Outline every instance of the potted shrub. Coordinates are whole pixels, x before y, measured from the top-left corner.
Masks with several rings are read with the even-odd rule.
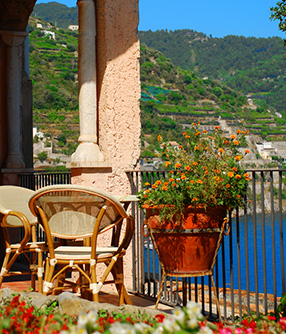
[[[164,275],[179,276],[193,276],[212,275],[217,252],[227,223],[227,210],[231,210],[244,204],[249,176],[245,171],[241,163],[244,156],[250,152],[246,149],[241,151],[240,147],[246,145],[245,136],[246,132],[238,130],[235,135],[225,134],[217,125],[212,133],[205,131],[200,131],[200,125],[194,123],[191,129],[183,133],[185,143],[174,147],[168,143],[164,142],[162,136],[158,136],[161,149],[160,155],[164,164],[165,171],[164,176],[157,180],[153,184],[145,183],[145,188],[138,194],[140,207],[146,209],[146,219],[145,224],[150,234],[161,264]]]

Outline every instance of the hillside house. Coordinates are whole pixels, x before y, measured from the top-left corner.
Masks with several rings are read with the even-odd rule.
[[[68,28],[69,30],[76,31],[80,28],[79,27],[78,25],[69,25]]]

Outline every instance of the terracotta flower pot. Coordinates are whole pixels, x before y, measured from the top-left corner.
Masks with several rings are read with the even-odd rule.
[[[146,219],[145,223],[150,233],[152,239],[153,245],[157,252],[159,260],[165,273],[172,276],[195,276],[212,275],[214,265],[219,247],[221,243],[222,237],[227,220],[226,215],[226,208],[221,207],[215,208],[195,208],[186,208],[183,218],[185,222],[181,225],[175,225],[167,222],[161,223],[159,216],[159,208],[146,208]]]

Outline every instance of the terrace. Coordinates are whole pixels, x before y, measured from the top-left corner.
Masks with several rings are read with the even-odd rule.
[[[29,16],[32,11],[36,0],[10,1],[4,0],[0,10],[0,67],[4,70],[0,72],[0,184],[18,184],[35,190],[46,185],[68,183],[93,185],[112,193],[136,193],[146,180],[153,182],[159,178],[161,171],[147,172],[136,171],[140,154],[140,86],[138,61],[139,55],[139,43],[137,33],[138,17],[137,0],[98,1],[95,9],[93,0],[78,0],[80,15],[80,32],[86,32],[87,41],[79,40],[79,79],[80,95],[79,104],[81,124],[80,143],[78,150],[72,158],[72,174],[33,173],[32,144],[32,90],[31,83],[28,79],[27,61],[25,61],[27,34],[26,30]],[[243,314],[275,311],[281,295],[285,290],[285,240],[284,233],[285,189],[283,176],[286,171],[277,169],[249,170],[251,175],[250,200],[242,212],[230,214],[231,234],[224,238],[215,269],[214,277],[219,291],[218,296],[223,316],[233,321],[236,316],[242,318]],[[127,286],[135,305],[154,306],[161,278],[161,270],[149,238],[143,238],[141,231],[145,215],[133,202],[131,210],[136,220],[136,231],[130,249],[130,262],[132,266],[125,274],[129,281]],[[218,315],[209,278],[177,278],[167,277],[158,309],[186,304],[189,299],[201,303],[202,312],[215,320]],[[27,289],[29,285],[28,281],[4,283],[3,287],[7,286],[19,290]],[[114,295],[104,294],[103,300],[115,303]],[[95,15],[98,19],[95,25]],[[88,10],[84,6],[91,6]]]
[[[275,311],[281,296],[285,291],[285,209],[286,205],[285,196],[285,187],[283,179],[286,170],[278,169],[258,169],[247,171],[251,175],[250,194],[244,209],[239,212],[233,212],[229,215],[231,226],[230,236],[225,236],[217,259],[214,276],[218,290],[219,303],[223,317],[233,321],[237,316],[241,318],[245,314]],[[150,239],[144,238],[141,232],[144,219],[144,212],[138,209],[137,205],[133,203],[131,209],[136,221],[136,232],[130,247],[132,252],[132,280],[128,287],[133,304],[148,307],[154,307],[161,277],[161,269]],[[167,277],[164,286],[159,305],[159,309],[185,305],[189,299],[201,304],[202,311],[212,319],[217,319],[217,311],[209,277],[187,278],[177,278]],[[36,173],[21,176],[21,182],[23,186],[35,189],[47,185],[63,183],[70,183],[69,173]],[[160,177],[161,171],[151,172],[126,172],[134,195],[146,180],[153,182]],[[116,304],[116,297],[105,295],[103,300]]]

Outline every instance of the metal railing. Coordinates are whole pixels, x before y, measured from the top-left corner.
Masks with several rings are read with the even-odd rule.
[[[223,316],[233,321],[237,315],[240,319],[245,314],[275,311],[281,296],[285,291],[285,256],[286,240],[285,236],[286,220],[286,188],[284,180],[286,170],[278,169],[255,169],[247,171],[251,177],[249,188],[249,194],[244,208],[238,212],[229,212],[231,231],[228,237],[224,237],[218,256],[214,272],[214,277],[218,291],[221,311]],[[141,232],[145,213],[132,203],[132,212],[136,222],[136,232],[132,243],[133,261],[133,292],[145,298],[156,300],[161,278],[161,268],[156,254],[152,246],[150,238],[145,238]],[[174,306],[185,304],[189,299],[200,303],[203,312],[213,319],[218,316],[209,276],[194,278],[166,278],[160,302]],[[33,189],[37,189],[43,186],[71,182],[70,173],[49,173],[45,172],[21,176],[21,185]],[[133,171],[127,173],[133,194],[137,193],[146,181],[152,183],[164,175],[164,171]]]
[[[20,179],[20,186],[34,190],[36,190],[42,187],[50,185],[61,184],[70,184],[71,182],[71,172],[35,172],[33,173],[28,173],[19,175]]]
[[[285,291],[285,249],[286,207],[286,187],[284,181],[285,170],[279,169],[257,169],[248,171],[251,177],[248,196],[243,210],[229,213],[231,232],[228,236],[224,237],[218,256],[214,271],[214,277],[218,291],[221,312],[224,317],[234,320],[237,316],[241,318],[245,314],[275,311],[281,296]],[[144,212],[133,206],[133,213],[136,219],[137,232],[134,238],[133,248],[134,256],[133,271],[134,275],[133,279],[134,291],[140,295],[155,300],[157,295],[161,278],[161,269],[157,256],[154,252],[150,238],[144,238],[141,232],[144,219]],[[210,277],[206,276],[199,278],[173,278],[168,276],[165,280],[164,288],[161,298],[161,302],[172,305],[184,305],[189,299],[200,303],[203,312],[212,318],[216,318],[218,316],[211,284]],[[141,189],[143,184],[147,181],[151,184],[161,177],[164,172],[157,171],[149,172],[127,172],[132,188],[132,192],[136,193]]]

